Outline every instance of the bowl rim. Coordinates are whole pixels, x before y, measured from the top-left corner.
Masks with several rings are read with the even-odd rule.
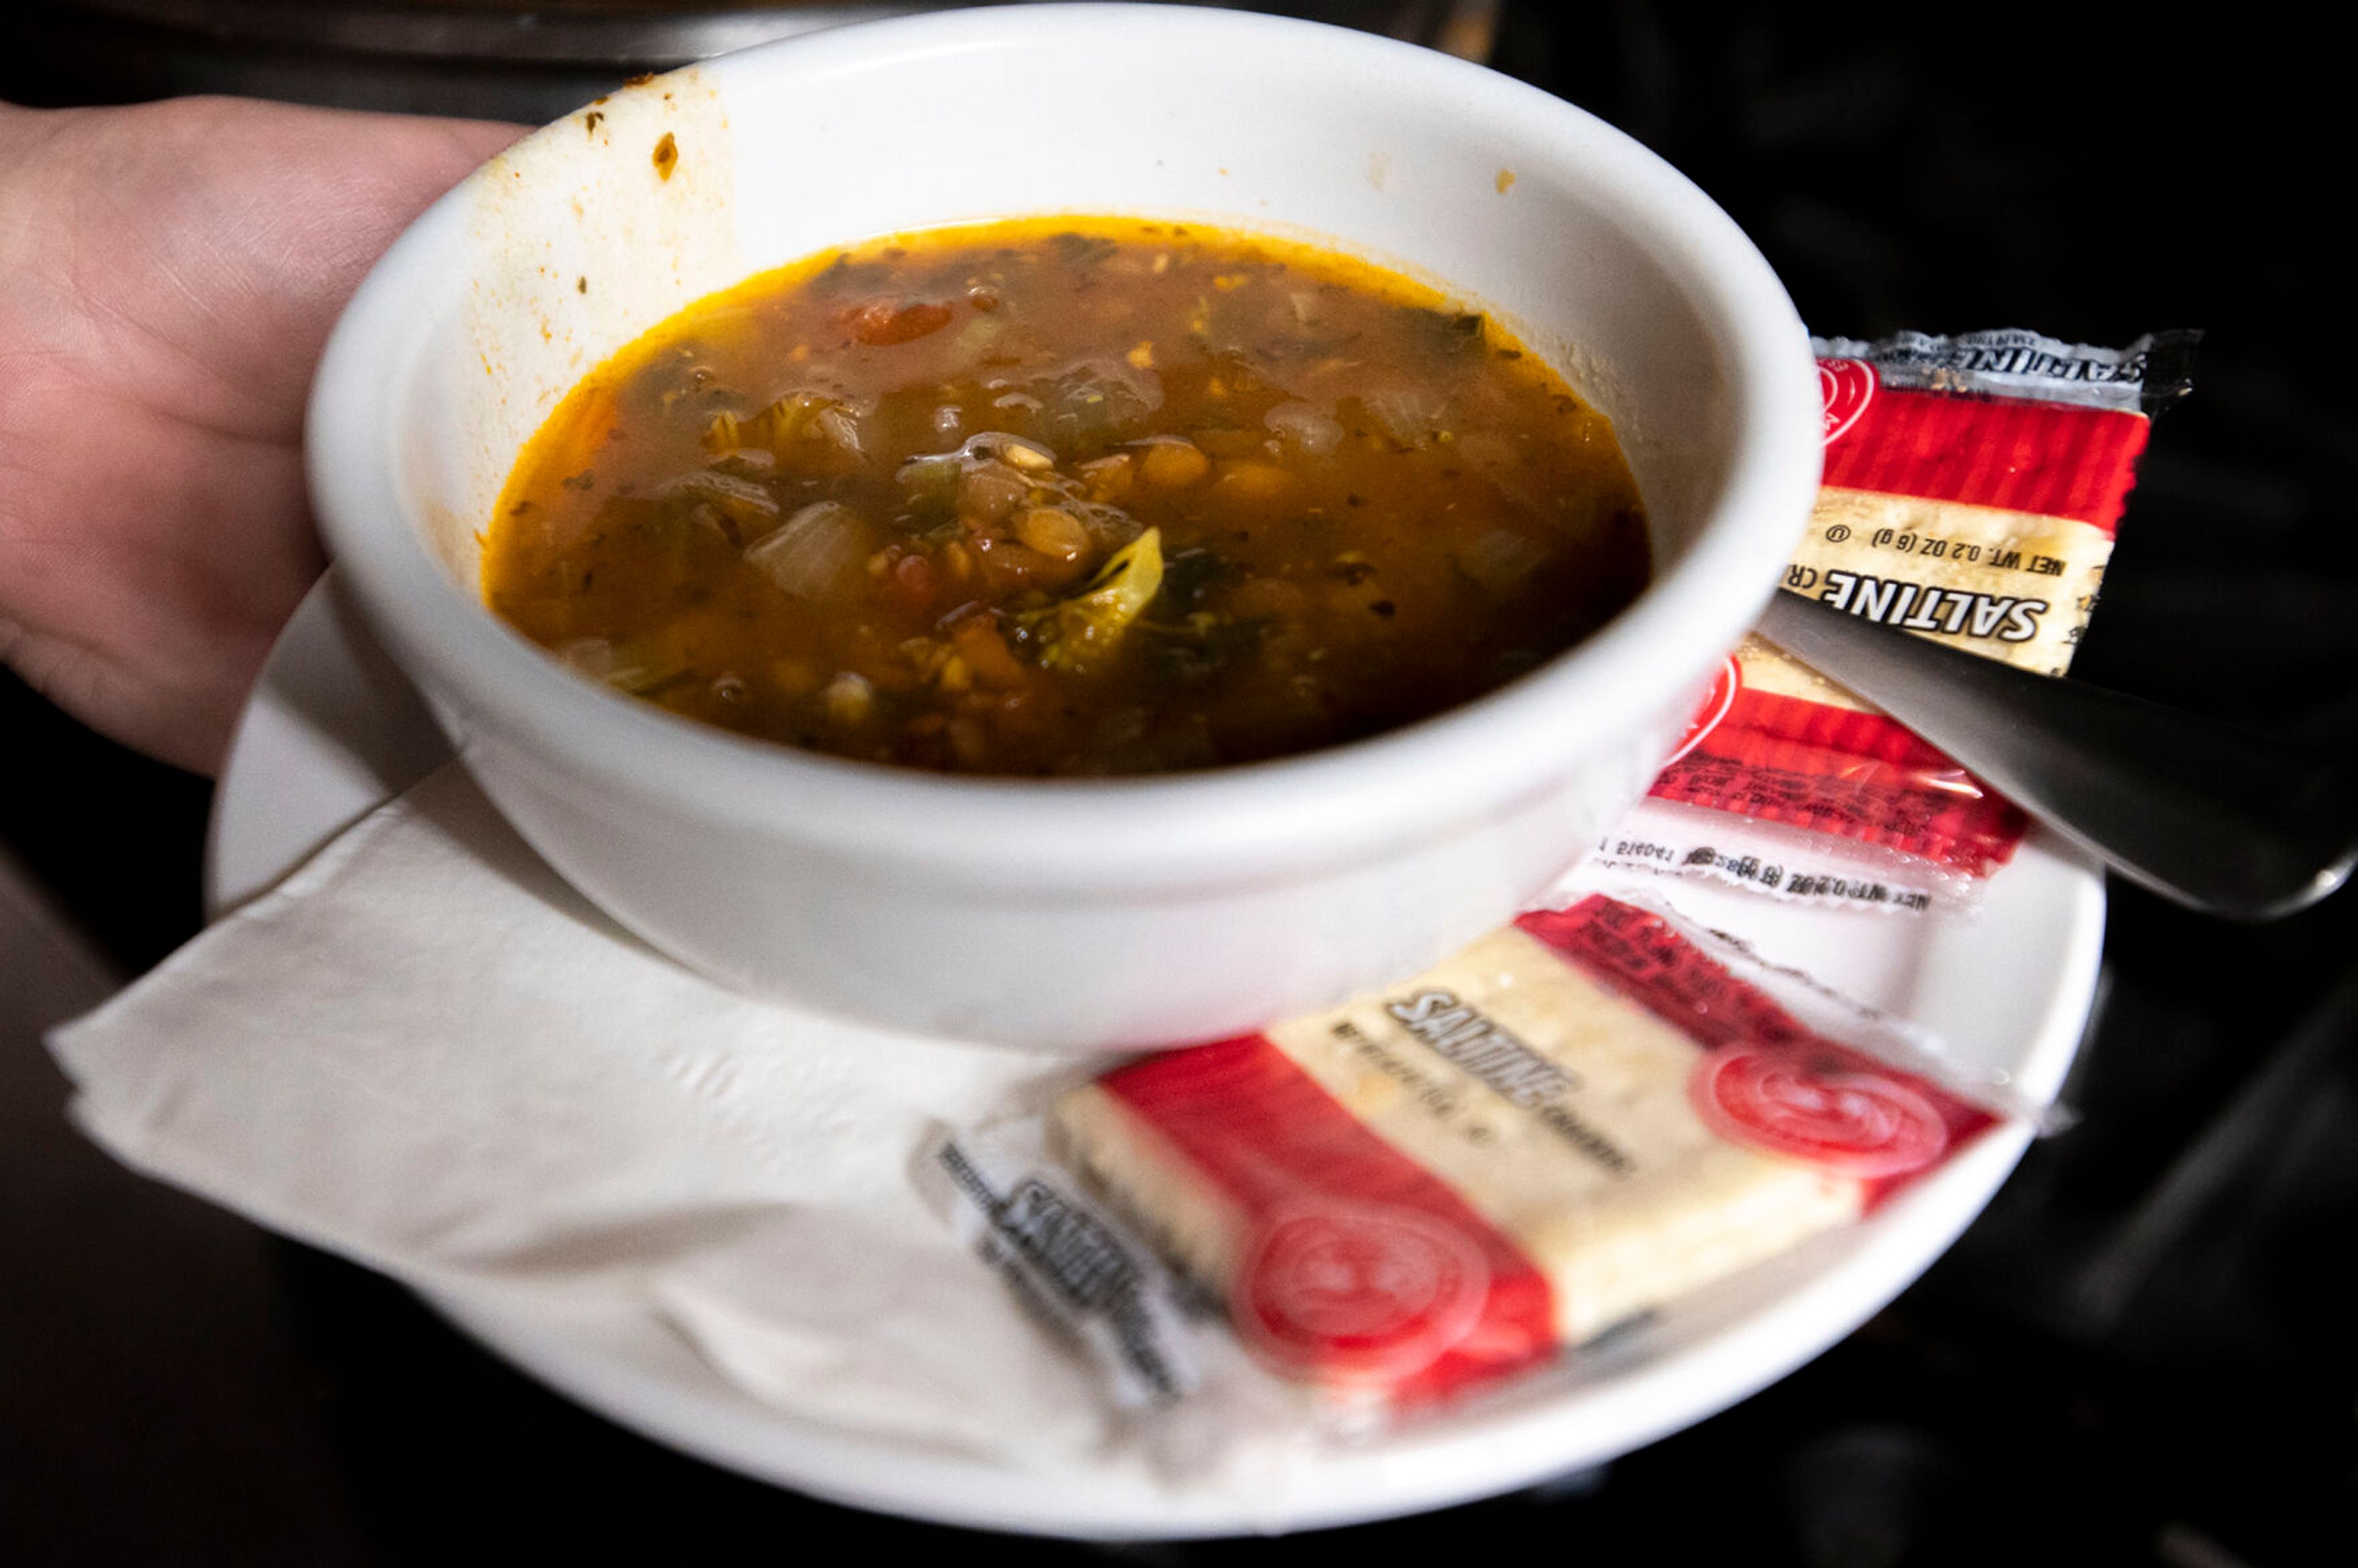
[[[1264,762],[1184,773],[1098,779],[1012,779],[938,773],[805,752],[704,725],[582,681],[503,623],[431,558],[397,482],[396,410],[419,353],[421,307],[465,289],[461,256],[481,170],[438,200],[377,261],[330,335],[308,402],[304,454],[315,515],[372,623],[471,745],[511,743],[629,797],[824,852],[1019,883],[1232,885],[1238,874],[1295,874],[1455,836],[1529,804],[1583,760],[1617,743],[1717,663],[1765,601],[1807,517],[1820,476],[1820,403],[1806,330],[1768,263],[1724,211],[1652,151],[1565,101],[1482,67],[1411,44],[1302,19],[1217,9],[1136,5],[1035,5],[950,11],[863,23],[761,44],[625,90],[660,92],[685,74],[730,93],[789,91],[794,83],[957,49],[1140,47],[1140,29],[1235,42],[1257,62],[1306,51],[1360,89],[1434,93],[1499,135],[1507,155],[1559,143],[1579,148],[1643,249],[1684,297],[1721,360],[1730,424],[1725,477],[1694,540],[1606,625],[1540,667],[1466,704],[1373,737]],[[504,168],[569,122],[559,119],[501,156]],[[1604,717],[1568,727],[1573,712]]]

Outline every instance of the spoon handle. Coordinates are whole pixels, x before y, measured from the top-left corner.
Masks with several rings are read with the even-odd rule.
[[[2238,919],[2266,920],[2296,912],[2334,892],[2358,864],[2358,801],[2339,772],[2266,739],[2188,713],[2080,682],[2040,676],[1889,629],[1780,589],[1758,622],[1762,635],[1916,730],[1982,780],[2130,881],[2190,907]]]

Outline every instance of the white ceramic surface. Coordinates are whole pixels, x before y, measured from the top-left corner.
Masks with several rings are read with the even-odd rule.
[[[1447,57],[1351,31],[1211,8],[1055,5],[961,11],[795,38],[634,86],[543,131],[489,165],[423,217],[369,276],[330,342],[312,401],[308,451],[315,503],[346,581],[492,797],[558,871],[649,941],[730,985],[907,1029],[1055,1046],[1112,1047],[1219,1036],[1411,971],[1503,919],[1585,849],[1646,782],[1717,660],[1769,591],[1812,499],[1820,450],[1815,370],[1791,305],[1753,246],[1700,191],[1632,141],[1550,95]],[[1033,784],[947,779],[795,753],[695,726],[575,680],[484,612],[476,590],[475,537],[521,445],[584,372],[687,302],[743,276],[852,239],[964,219],[1060,211],[1134,212],[1308,233],[1433,279],[1504,319],[1615,417],[1650,508],[1660,574],[1640,600],[1588,643],[1498,694],[1408,730],[1294,760],[1163,779]],[[653,150],[668,137],[677,159],[660,178]]]
[[[628,1311],[523,1316],[487,1301],[445,1296],[437,1305],[498,1351],[590,1407],[657,1439],[745,1473],[848,1503],[947,1522],[1098,1538],[1163,1538],[1308,1528],[1384,1517],[1491,1495],[1608,1459],[1726,1407],[1825,1349],[1897,1294],[1954,1239],[2014,1167],[2028,1134],[2002,1129],[1860,1224],[1676,1303],[1649,1331],[1519,1385],[1510,1396],[1362,1447],[1316,1446],[1281,1492],[1250,1499],[1210,1487],[1167,1489],[1132,1468],[1009,1467],[957,1460],[838,1431],[728,1385],[654,1316]],[[1751,941],[1765,958],[1801,967],[1854,995],[1939,1030],[1968,1068],[2006,1072],[2033,1098],[2051,1097],[2067,1069],[2093,999],[2103,928],[2103,883],[2088,865],[2040,837],[1991,881],[1980,917],[1909,919],[1789,907],[1734,890],[1683,886],[1674,894],[1686,914]],[[216,912],[267,887],[349,823],[449,756],[423,710],[330,583],[315,592],[283,637],[251,701],[222,781],[210,849],[210,894]],[[973,1289],[1001,1288],[978,1262]]]

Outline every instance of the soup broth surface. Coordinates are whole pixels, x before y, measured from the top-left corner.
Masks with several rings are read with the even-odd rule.
[[[1420,719],[1492,690],[1565,650],[1628,603],[1649,577],[1647,535],[1635,485],[1608,422],[1488,319],[1369,265],[1296,243],[1168,222],[1055,218],[931,231],[813,258],[700,301],[625,349],[573,391],[523,454],[484,539],[483,589],[493,610],[582,674],[687,716],[784,743],[888,763],[1012,776],[1141,773],[1247,762],[1354,740]]]

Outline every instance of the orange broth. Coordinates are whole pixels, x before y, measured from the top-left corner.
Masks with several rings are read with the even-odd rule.
[[[1565,651],[1630,601],[1650,575],[1639,497],[1609,423],[1488,318],[1365,263],[1293,243],[1169,222],[1057,217],[931,231],[820,255],[702,300],[622,351],[569,395],[522,455],[485,539],[482,589],[494,611],[583,674],[686,716],[786,744],[892,764],[1004,775],[1145,773],[1251,762],[1343,742],[1416,721],[1487,692]]]

